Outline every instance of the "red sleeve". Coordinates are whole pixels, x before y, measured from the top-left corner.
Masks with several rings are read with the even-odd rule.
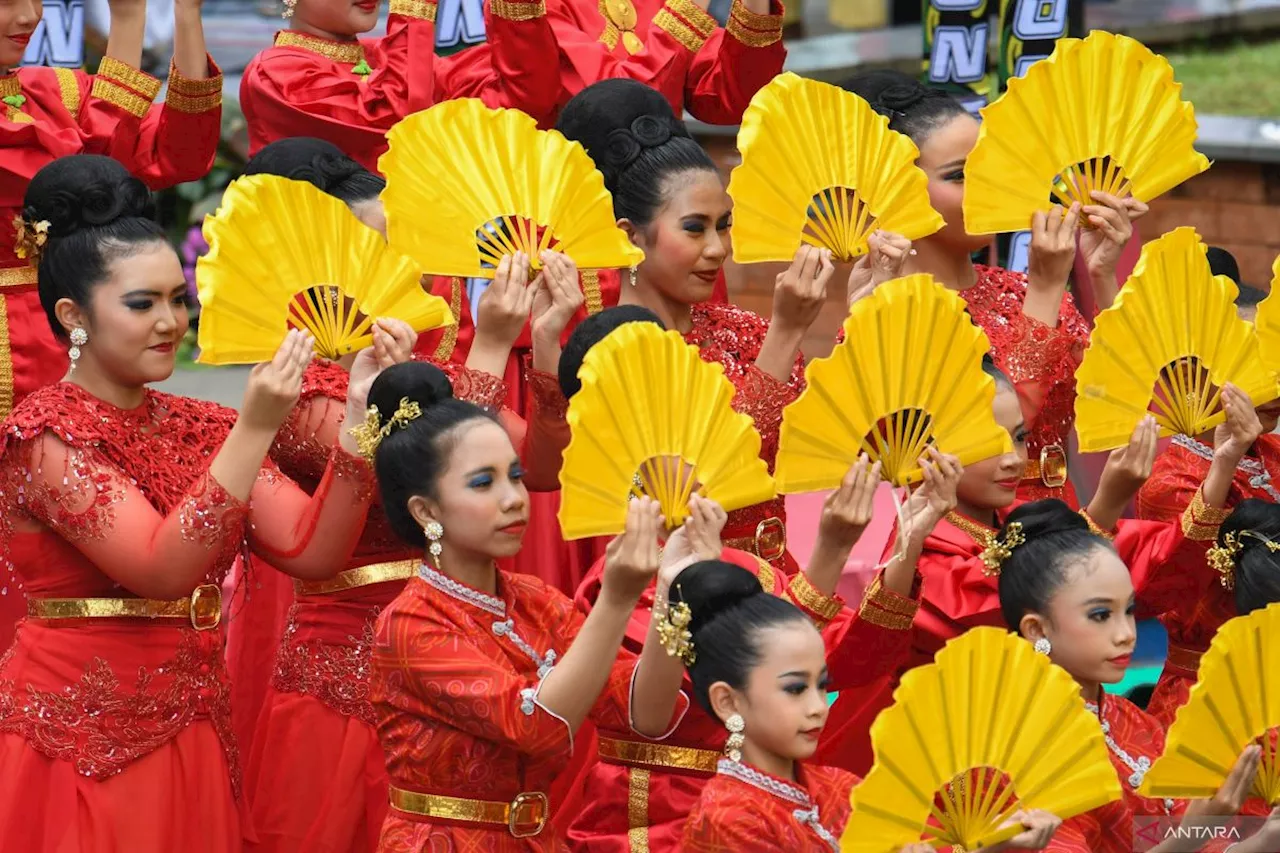
[[[82,78],[89,88],[78,113],[79,126],[86,137],[84,152],[105,154],[119,161],[154,190],[205,177],[212,166],[219,141],[223,79],[220,69],[209,57],[208,78],[192,81],[171,68],[169,88],[164,104],[152,106],[161,86],[159,80],[112,58],[104,59],[96,76]]]
[[[685,86],[685,104],[694,117],[711,124],[728,125],[740,123],[744,112],[755,93],[782,71],[786,53],[782,40],[783,10],[779,0],[773,0],[771,14],[761,15],[749,11],[741,0],[734,0],[725,29],[716,31],[694,58]]]
[[[750,416],[761,439],[760,457],[770,463],[771,470],[776,459],[783,413],[786,406],[795,401],[804,388],[803,367],[803,356],[798,356],[789,382],[783,383],[761,370],[753,362],[746,367],[743,376],[737,383],[736,393],[732,401],[733,411]]]
[[[485,24],[486,42],[436,61],[436,101],[443,101],[458,98],[479,98],[490,108],[517,108],[533,117],[544,127],[551,126],[560,96],[557,61],[559,49],[542,0],[490,0],[486,7]]]
[[[241,99],[246,121],[251,129],[251,155],[274,140],[295,136],[311,136],[332,141],[366,166],[375,169],[377,157],[386,149],[385,133],[403,117],[433,105],[433,75],[436,3],[423,0],[393,0],[386,35],[369,46],[372,72],[364,79],[343,63],[294,47],[273,47],[256,56],[246,69],[241,85]]]
[[[879,574],[869,585],[857,610],[845,606],[838,597],[825,597],[810,585],[800,572],[791,581],[786,595],[822,629],[831,691],[868,684],[899,670],[905,661],[909,650],[910,631],[919,603],[917,599],[904,597],[885,589]]]
[[[1138,518],[1156,521],[1174,522],[1178,521],[1201,485],[1210,465],[1208,461],[1190,455],[1175,446],[1170,446],[1163,451],[1157,460],[1152,474],[1140,489],[1135,502]],[[1236,491],[1233,483],[1232,494]]]
[[[782,849],[775,827],[787,820],[782,814],[776,814],[780,801],[763,794],[758,802],[747,804],[740,799],[741,787],[718,784],[714,780],[704,786],[701,796],[690,812],[685,823],[680,849],[684,853],[749,853],[753,851],[776,850]]]
[[[1062,823],[1045,849],[1054,853],[1094,853],[1095,845],[1100,845],[1102,841],[1100,826],[1091,811],[1067,820]]]
[[[689,0],[668,0],[656,14],[646,36],[644,49],[637,54],[618,59],[611,54],[618,35],[614,32],[612,45],[601,39],[608,37],[603,19],[589,0],[553,0],[548,12],[560,48],[562,99],[566,100],[593,83],[610,78],[631,78],[661,91],[678,113],[682,108],[685,81],[694,57],[716,30],[717,24],[712,17]],[[579,4],[591,8],[592,23],[580,21],[574,7]]]
[[[1205,525],[1204,531],[1191,522],[1191,506],[1183,513],[1187,521],[1161,522],[1124,519],[1118,523],[1114,542],[1117,552],[1130,571],[1139,607],[1139,616],[1155,616],[1168,611],[1180,609],[1200,600],[1214,574],[1207,565],[1206,550],[1216,536],[1217,524]]]
[[[570,438],[566,417],[568,402],[561,391],[558,378],[530,367],[526,371],[526,408],[528,428],[520,453],[525,469],[525,482],[529,489],[536,491],[555,491],[561,488],[558,477],[564,450]]]
[[[918,570],[921,576],[921,599],[950,619],[969,627],[991,624],[993,615],[999,616],[998,577],[991,574],[979,556],[964,556],[926,550],[918,560]]]

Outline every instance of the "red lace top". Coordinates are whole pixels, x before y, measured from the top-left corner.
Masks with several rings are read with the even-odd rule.
[[[124,412],[65,382],[37,390],[13,411],[0,434],[0,561],[31,598],[135,597],[114,579],[146,568],[157,574],[174,565],[200,568],[203,582],[218,585],[244,545],[281,567],[316,574],[339,569],[355,544],[372,494],[372,474],[364,463],[335,448],[314,497],[309,497],[270,464],[264,466],[247,504],[231,498],[208,473],[208,467],[235,420],[235,412],[213,404],[150,391],[140,407]],[[235,766],[221,634],[163,620],[123,619],[45,620],[27,619],[0,667],[0,731],[21,733],[35,749],[51,757],[74,762],[82,774],[102,779],[165,743],[197,719],[212,719]]]
[[[1038,462],[1042,448],[1052,445],[1065,446],[1074,421],[1075,371],[1081,362],[1089,335],[1089,326],[1077,308],[1070,293],[1064,294],[1056,327],[1051,327],[1023,313],[1028,283],[1025,275],[998,268],[977,265],[977,283],[960,293],[975,323],[985,331],[991,343],[993,357],[1000,369],[1008,375],[1017,389],[1028,429],[1028,459]],[[1018,495],[1023,501],[1046,497],[1063,497],[1062,491],[1024,480]]]

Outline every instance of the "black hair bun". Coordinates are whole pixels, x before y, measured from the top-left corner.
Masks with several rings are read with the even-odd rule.
[[[1050,498],[1024,504],[1016,508],[1010,513],[998,534],[1003,542],[1012,523],[1020,524],[1024,536],[1028,539],[1038,538],[1057,533],[1072,531],[1089,532],[1089,526],[1086,520],[1061,500]]]
[[[888,86],[880,92],[877,98],[872,104],[873,108],[884,114],[892,112],[899,113],[906,111],[927,97],[929,90],[917,82],[913,81],[909,83],[893,84]]]
[[[309,137],[292,137],[275,141],[264,147],[248,161],[244,170],[245,175],[268,174],[309,183],[326,192],[346,180],[365,171],[364,167],[331,142]]]
[[[148,188],[115,159],[99,155],[71,155],[54,160],[39,170],[28,185],[24,200],[23,216],[30,223],[49,222],[48,236],[51,240],[62,239],[83,228],[101,227],[126,218],[154,219],[155,205]]]
[[[757,576],[740,566],[721,560],[707,560],[694,563],[682,571],[672,585],[669,595],[671,602],[683,602],[689,607],[692,618],[689,630],[695,634],[721,614],[756,596],[765,594]]]
[[[599,168],[615,172],[624,171],[645,149],[661,146],[674,137],[689,137],[688,130],[675,114],[668,100],[658,91],[634,80],[613,77],[588,86],[571,99],[562,111],[556,127],[566,138],[580,142]]]
[[[447,376],[437,367],[426,362],[410,361],[389,367],[375,379],[369,392],[368,403],[370,407],[376,407],[384,421],[395,413],[404,399],[418,404],[424,412],[433,406],[453,398],[453,389]]]
[[[634,305],[618,305],[589,316],[576,325],[562,349],[557,376],[562,392],[567,399],[571,398],[582,388],[578,375],[588,351],[612,332],[624,324],[635,322],[649,322],[666,329],[658,315],[649,309]]]

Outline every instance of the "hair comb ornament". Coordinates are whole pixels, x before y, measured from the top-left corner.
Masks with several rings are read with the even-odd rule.
[[[1219,576],[1219,581],[1226,590],[1234,589],[1236,563],[1238,556],[1244,549],[1243,538],[1252,538],[1258,540],[1272,553],[1280,552],[1280,543],[1262,534],[1247,530],[1239,533],[1229,532],[1223,537],[1223,544],[1209,548],[1206,554],[1209,565]]]
[[[1027,541],[1020,522],[1013,522],[1008,525],[1003,538],[993,536],[987,546],[980,554],[980,558],[985,567],[984,573],[988,576],[998,576],[1004,561],[1010,557],[1014,549]]]
[[[688,627],[691,622],[691,611],[688,605],[682,601],[671,606],[665,598],[655,606],[658,623],[656,627],[660,641],[669,656],[680,658],[686,667],[693,665],[696,660],[696,653],[692,641],[692,634]]]
[[[23,215],[16,215],[13,220],[15,232],[15,253],[18,258],[27,260],[34,266],[38,266],[43,249],[47,242],[50,225],[49,220],[40,220],[30,225]]]
[[[385,424],[381,422],[381,415],[376,405],[368,407],[364,423],[350,429],[350,433],[356,440],[359,453],[371,464],[381,442],[397,427],[402,428],[422,415],[421,407],[418,403],[402,397],[396,411]]]

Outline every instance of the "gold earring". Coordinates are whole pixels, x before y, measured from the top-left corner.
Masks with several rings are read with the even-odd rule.
[[[82,354],[81,348],[88,343],[88,336],[87,332],[84,328],[77,326],[72,329],[69,334],[69,338],[71,345],[68,351],[70,363],[70,368],[69,372],[73,373]]]
[[[730,734],[725,744],[724,753],[729,760],[736,762],[741,762],[741,749],[745,742],[745,737],[743,733],[745,728],[745,723],[741,715],[734,713],[725,721],[725,725]]]
[[[630,268],[629,276],[630,286],[633,288],[637,286],[637,268],[634,264]]]
[[[442,546],[440,541],[443,535],[443,526],[437,521],[432,520],[423,526],[424,533],[429,543],[428,547],[428,551],[435,563],[438,570],[440,567],[440,559],[442,551]]]

